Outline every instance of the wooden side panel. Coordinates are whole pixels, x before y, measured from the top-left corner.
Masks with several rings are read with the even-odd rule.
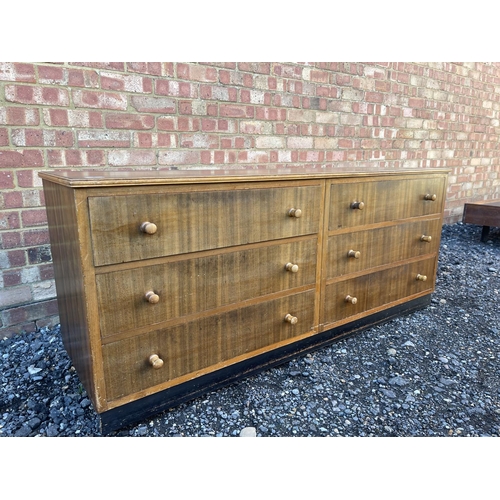
[[[335,282],[327,285],[325,295],[325,313],[322,324],[332,324],[350,317],[369,315],[371,310],[381,307],[389,307],[423,293],[429,293],[434,289],[436,262],[436,257],[423,260],[387,269],[358,277]],[[355,297],[357,302],[353,304],[345,300],[347,296]],[[426,281],[416,280],[417,273],[427,277]]]
[[[157,391],[252,356],[260,352],[274,348],[291,339],[312,331],[314,315],[314,290],[278,299],[185,323],[168,329],[163,329],[109,344],[103,346],[105,374],[108,396],[111,400],[149,389],[150,393]],[[151,354],[156,354],[165,362],[160,369],[154,369],[148,361]],[[297,324],[293,325],[283,320],[287,313],[298,318]]]
[[[84,281],[84,271],[83,267],[75,201],[75,193],[73,189],[43,180],[43,185],[45,197],[50,240],[57,294],[57,298],[63,343],[89,396],[92,400],[96,409],[100,406],[96,396],[96,390],[92,348],[89,339],[89,326]]]
[[[138,268],[101,274],[96,276],[100,313],[101,335],[106,337],[119,332],[151,325],[235,303],[302,286],[314,286],[316,266],[316,237],[305,240],[278,245],[271,245],[231,252],[219,253],[201,257],[174,261]],[[144,298],[147,291],[153,291],[159,298],[158,303],[150,303]],[[285,266],[288,262],[298,266],[298,272],[286,271]]]
[[[446,178],[437,175],[430,177],[416,177],[400,179],[386,179],[373,181],[365,180],[361,182],[337,182],[331,184],[331,198],[329,210],[329,230],[334,230],[408,218],[442,213],[445,199],[444,187]],[[362,210],[350,208],[353,202],[361,202],[365,205]],[[436,201],[423,199],[427,195],[436,195]]]
[[[441,218],[427,220],[416,220],[401,224],[344,233],[330,237],[328,243],[328,250],[326,258],[326,278],[329,279],[347,274],[360,272],[367,269],[429,254],[435,254],[439,249],[441,229]],[[431,242],[421,240],[422,236],[431,237]],[[351,250],[359,257],[348,256]]]
[[[500,226],[500,202],[492,202],[489,204],[465,204],[464,207],[463,222],[478,225],[498,227]]]
[[[321,194],[321,184],[305,186],[295,183],[293,187],[288,185],[265,188],[260,184],[249,189],[216,190],[180,192],[165,189],[163,193],[125,196],[102,196],[89,198],[89,204],[93,242],[94,264],[98,266],[233,246],[317,233],[319,229]],[[158,228],[155,234],[145,234],[140,231],[141,224],[146,221],[154,223]],[[288,216],[288,211],[293,208],[302,209],[302,216],[298,218]]]

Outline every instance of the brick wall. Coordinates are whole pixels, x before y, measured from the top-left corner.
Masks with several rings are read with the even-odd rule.
[[[500,64],[478,63],[80,63],[0,63],[0,337],[56,323],[57,309],[43,194],[37,172],[47,168],[184,168],[197,167],[252,168],[260,166],[340,165],[411,168],[447,167],[451,169],[445,217],[449,223],[459,220],[466,200],[500,197],[499,133],[500,129]]]

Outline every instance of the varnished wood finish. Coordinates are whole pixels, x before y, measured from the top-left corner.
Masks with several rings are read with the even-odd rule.
[[[329,221],[329,229],[334,230],[403,219],[434,214],[439,215],[443,212],[445,197],[445,178],[438,176],[427,177],[423,173],[422,178],[418,177],[413,178],[373,180],[356,181],[350,180],[331,183],[331,197]],[[423,199],[428,192],[439,193],[439,198],[434,201]],[[352,202],[363,202],[363,210],[351,208]]]
[[[369,229],[363,228],[331,236],[328,241],[328,249],[326,257],[326,275],[327,279],[359,272],[376,267],[399,262],[429,254],[434,254],[438,253],[442,223],[440,218],[424,220],[418,219],[407,222]],[[424,231],[433,237],[430,243],[421,240]],[[358,258],[350,258],[348,254],[352,250],[360,253]]]
[[[423,281],[417,279],[418,274],[434,276],[436,261],[434,257],[404,265],[395,267],[349,279],[335,282],[326,286],[325,301],[325,315],[322,320],[322,324],[332,324],[349,317],[360,315],[365,315],[376,308],[392,306],[403,300],[408,300],[424,293],[430,293],[434,287],[434,279]],[[348,300],[347,297],[355,297],[357,301]]]
[[[146,325],[152,325],[204,311],[299,287],[314,287],[316,266],[316,238],[302,240],[204,256],[187,258],[149,266],[96,275],[102,337],[106,337],[122,331],[135,330]],[[157,304],[151,304],[143,299],[144,293],[152,289],[160,298]],[[301,266],[296,273],[286,271],[285,266],[291,259]]]
[[[424,171],[348,171],[310,168],[306,170],[242,171],[132,172],[42,172],[47,208],[64,340],[94,407],[108,427],[112,414],[122,422],[131,418],[144,399],[143,416],[149,413],[162,393],[173,404],[197,392],[192,385],[222,383],[233,370],[262,367],[263,359],[274,363],[304,349],[370,324],[370,318],[382,318],[423,306],[434,287],[445,194],[447,170],[439,169]]]
[[[262,302],[256,305],[237,309],[224,314],[216,314],[197,320],[184,322],[175,327],[158,330],[142,335],[103,346],[106,383],[109,399],[113,400],[138,391],[158,390],[169,386],[182,376],[205,373],[212,367],[217,368],[223,363],[238,359],[242,356],[271,349],[280,345],[285,341],[312,331],[313,327],[313,314],[314,290],[274,300]],[[165,362],[161,370],[153,370],[148,360],[152,352],[156,354]],[[291,314],[298,319],[295,325],[285,320],[287,314]]]
[[[291,187],[270,186],[265,188],[261,185],[250,190],[238,188],[230,190],[174,192],[166,191],[162,193],[146,195],[92,197],[88,200],[93,240],[94,262],[96,266],[147,259],[162,256],[173,255],[317,233],[319,229],[320,186],[300,186],[292,183]],[[139,230],[145,218],[156,225],[157,231],[153,234],[145,234]],[[302,206],[300,217],[286,215],[293,206]]]

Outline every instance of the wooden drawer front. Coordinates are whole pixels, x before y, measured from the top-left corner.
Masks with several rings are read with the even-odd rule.
[[[444,191],[445,179],[441,177],[429,177],[425,178],[399,179],[386,179],[378,181],[367,181],[351,183],[335,183],[331,184],[329,215],[329,230],[333,231],[338,229],[426,215],[441,214],[445,198]],[[354,202],[363,202],[362,209],[351,208]],[[437,195],[434,201],[425,199],[426,195]]]
[[[285,244],[274,245],[183,260],[96,275],[96,281],[100,314],[101,336],[106,337],[122,331],[154,324],[172,319],[300,286],[315,285],[317,238],[312,238]],[[158,296],[158,303],[149,303],[145,296],[151,290]],[[285,267],[289,263],[298,266],[297,272],[287,271]]]
[[[239,356],[250,357],[251,353],[309,332],[313,326],[314,292],[309,291],[283,298],[182,324],[172,328],[159,330],[103,346],[103,354],[107,399],[111,400],[149,388],[201,370],[208,372],[230,364],[232,359]],[[158,355],[163,361],[163,366],[155,370],[149,362],[149,357],[154,354]],[[293,325],[283,319],[289,313],[299,320]]]
[[[326,259],[326,279],[362,271],[366,269],[433,253],[438,252],[441,233],[441,220],[436,218],[431,220],[419,220],[397,225],[340,234],[330,237],[328,241],[328,249]]]
[[[321,185],[300,186],[296,184],[292,187],[282,187],[182,192],[172,191],[156,194],[91,197],[89,203],[94,263],[97,266],[225,247],[317,233],[319,229],[321,194]],[[157,229],[154,234],[143,233],[140,229],[143,222],[155,223]],[[287,212],[293,208],[302,210],[302,217],[290,217]]]
[[[326,287],[325,300],[325,311],[322,323],[333,323],[355,315],[368,312],[372,309],[388,304],[421,292],[432,291],[434,286],[435,258],[428,259],[396,267],[355,278],[332,283]],[[346,301],[347,296],[356,298],[357,302],[353,303]],[[427,277],[426,281],[417,280],[417,275],[423,275]]]

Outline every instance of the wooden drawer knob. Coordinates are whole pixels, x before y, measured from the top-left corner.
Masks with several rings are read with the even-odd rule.
[[[355,209],[362,210],[366,207],[365,206],[364,202],[360,201],[362,202],[354,201],[356,202],[351,203],[351,209]]]
[[[345,301],[354,305],[357,303],[357,298],[349,295],[348,294],[345,298]]]
[[[161,369],[164,363],[162,359],[156,354],[154,354],[149,357],[149,362],[154,369]]]
[[[349,250],[348,255],[348,257],[355,258],[355,259],[359,259],[361,254],[360,253],[359,251]]]
[[[432,237],[428,235],[422,235],[420,239],[422,241],[426,242],[430,242],[432,241]]]
[[[286,314],[285,318],[284,318],[286,322],[288,322],[293,325],[297,324],[298,320],[298,318],[290,314]]]
[[[294,273],[298,272],[299,268],[298,265],[291,263],[287,263],[285,266],[285,268],[286,270]]]
[[[435,201],[437,199],[437,195],[435,194],[426,194],[424,197],[425,200]]]
[[[292,217],[299,218],[302,216],[302,212],[301,209],[297,209],[293,208],[288,211],[288,216]]]
[[[152,291],[148,291],[145,295],[145,298],[149,303],[154,304],[158,303],[159,301],[159,295],[158,295]]]
[[[420,281],[425,281],[427,280],[427,276],[425,275],[417,274],[416,279]]]
[[[154,223],[148,222],[143,222],[140,227],[141,232],[148,234],[155,234],[157,231],[157,227]]]

